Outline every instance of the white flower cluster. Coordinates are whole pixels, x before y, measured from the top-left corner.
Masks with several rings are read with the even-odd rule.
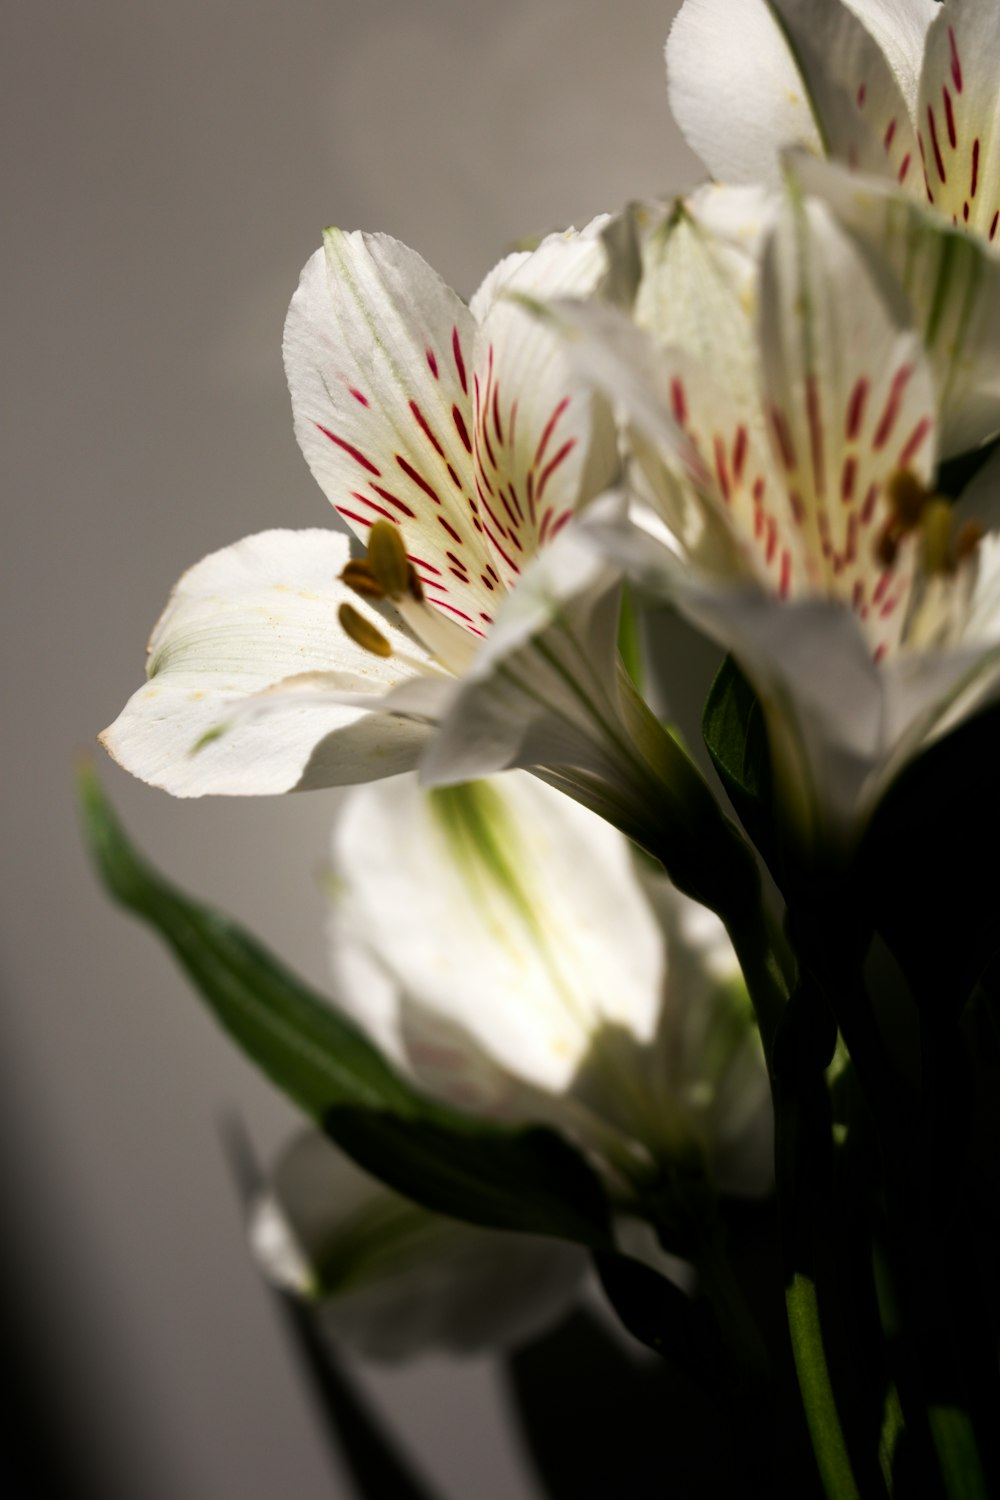
[[[770,1112],[761,1051],[729,940],[717,919],[637,864],[617,826],[637,838],[685,798],[675,741],[657,722],[618,656],[621,592],[672,604],[736,658],[764,710],[780,826],[801,857],[847,858],[901,767],[1000,691],[1000,462],[986,451],[1000,429],[1000,5],[981,0],[685,0],[666,45],[670,97],[678,122],[716,179],[676,202],[636,205],[502,259],[466,306],[416,253],[386,236],[331,230],[305,268],[285,325],[285,357],[298,443],[343,528],[264,532],[204,559],[181,578],[151,637],[147,679],[102,738],[112,755],[136,775],[179,796],[270,793],[355,784],[336,821],[331,896],[338,1000],[421,1088],[475,1114],[554,1123],[586,1146],[622,1198],[661,1164],[695,1155],[721,1191],[760,1193],[768,1188]],[[946,492],[949,461],[983,450],[964,493]],[[670,663],[659,662],[661,697],[670,698]],[[482,781],[514,767],[536,774]]]

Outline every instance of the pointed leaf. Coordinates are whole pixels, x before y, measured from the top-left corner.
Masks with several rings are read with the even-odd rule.
[[[425,1206],[490,1227],[514,1227],[600,1246],[608,1244],[605,1203],[597,1181],[572,1148],[546,1129],[506,1131],[428,1101],[394,1073],[375,1048],[325,1000],[308,989],[235,924],[167,884],[138,857],[115,818],[91,769],[81,773],[80,790],[85,828],[93,858],[110,894],[162,935],[224,1029],[259,1068],[365,1168]]]

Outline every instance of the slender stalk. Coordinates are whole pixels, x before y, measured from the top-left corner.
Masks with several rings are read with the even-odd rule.
[[[807,1275],[796,1273],[786,1291],[788,1323],[799,1386],[817,1465],[828,1500],[861,1500],[838,1411],[824,1349],[815,1284]]]

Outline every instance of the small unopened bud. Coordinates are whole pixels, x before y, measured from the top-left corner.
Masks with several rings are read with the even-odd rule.
[[[349,637],[361,648],[375,655],[385,658],[392,657],[392,647],[388,639],[364,616],[351,605],[346,603],[340,605],[338,615],[341,626]]]
[[[384,599],[385,591],[366,560],[349,560],[340,575],[340,580],[353,591],[363,597],[379,600]]]
[[[366,561],[371,573],[389,598],[398,598],[410,591],[410,580],[413,569],[407,557],[403,540],[398,527],[387,521],[377,521],[371,530]]]

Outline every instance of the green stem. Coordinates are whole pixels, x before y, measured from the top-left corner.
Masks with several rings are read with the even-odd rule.
[[[933,1405],[928,1408],[929,1425],[948,1500],[989,1500],[989,1489],[981,1463],[973,1425],[968,1413],[958,1407]]]
[[[786,1291],[787,1316],[798,1382],[817,1465],[826,1495],[832,1500],[860,1500],[860,1492],[856,1483],[838,1411],[825,1355],[815,1283],[803,1273],[796,1273]]]

